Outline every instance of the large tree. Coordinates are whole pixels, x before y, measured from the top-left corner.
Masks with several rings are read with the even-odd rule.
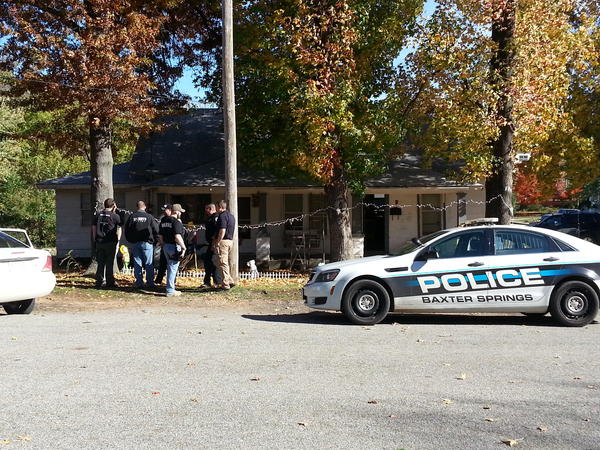
[[[412,75],[426,85],[426,94],[420,97],[419,120],[429,123],[423,139],[432,155],[463,161],[465,165],[465,177],[474,180],[487,179],[487,215],[498,217],[502,223],[508,223],[512,215],[512,178],[515,153],[532,153],[531,169],[541,171],[551,166],[564,166],[567,158],[573,158],[598,170],[590,139],[578,132],[569,104],[573,74],[588,64],[593,55],[591,34],[594,24],[594,11],[581,0],[438,0],[438,8],[425,25],[417,50],[406,59]],[[566,130],[573,135],[569,148],[557,148],[556,136]]]
[[[396,87],[397,75],[394,63],[414,29],[416,18],[422,10],[423,0],[391,0],[384,2],[372,0],[255,0],[237,9],[235,48],[236,62],[236,95],[241,157],[246,163],[276,172],[282,176],[302,173],[320,180],[324,185],[329,216],[331,260],[349,259],[352,254],[349,202],[351,190],[360,191],[366,178],[385,169],[389,153],[402,138],[402,117],[396,113],[400,110]],[[212,77],[213,95],[219,97],[218,70]]]
[[[115,123],[126,122],[130,129],[143,130],[151,126],[151,121],[165,105],[172,105],[170,91],[175,78],[181,74],[181,53],[194,44],[189,43],[193,35],[203,29],[204,16],[194,14],[204,6],[181,0],[160,0],[149,2],[138,0],[15,0],[0,2],[0,46],[2,66],[14,76],[8,82],[11,89],[9,93],[28,107],[40,111],[58,111],[65,122],[76,130],[85,122],[91,169],[91,199],[94,210],[108,197],[113,197],[112,173],[113,159],[113,128]],[[54,137],[64,139],[64,148],[82,148],[81,134],[57,133]],[[176,33],[178,20],[181,25],[179,38]]]

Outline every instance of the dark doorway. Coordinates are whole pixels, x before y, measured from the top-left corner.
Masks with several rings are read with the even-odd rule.
[[[386,207],[388,199],[388,195],[375,195],[372,194],[364,196],[363,201],[364,202],[363,211],[364,256],[379,254],[383,254],[387,252],[387,244],[386,246],[387,237],[386,220],[388,208]]]
[[[205,222],[205,217],[204,206],[209,203],[211,203],[211,194],[186,194],[184,195],[172,195],[172,203],[180,203],[186,211],[182,216],[181,220],[185,224],[192,223],[197,225]]]

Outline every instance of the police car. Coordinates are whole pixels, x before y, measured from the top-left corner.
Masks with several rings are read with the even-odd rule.
[[[557,231],[514,225],[491,225],[489,220],[480,220],[473,226],[443,230],[408,242],[397,254],[376,256],[332,263],[318,266],[303,289],[304,301],[310,308],[341,311],[354,324],[373,325],[383,320],[389,312],[432,313],[438,312],[449,313],[523,313],[529,315],[543,315],[549,312],[561,325],[574,327],[587,325],[594,320],[599,308],[600,284],[600,246]]]

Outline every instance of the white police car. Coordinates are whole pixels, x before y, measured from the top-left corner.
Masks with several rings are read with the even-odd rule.
[[[600,246],[557,231],[514,225],[485,225],[443,230],[410,242],[395,255],[376,256],[332,263],[318,266],[303,289],[304,301],[310,308],[341,311],[352,323],[373,325],[384,319],[389,312],[438,312],[477,313],[514,312],[541,316],[549,312],[561,324],[567,326],[585,326],[595,319],[599,307],[600,285]]]

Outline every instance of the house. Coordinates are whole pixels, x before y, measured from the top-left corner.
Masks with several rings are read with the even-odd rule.
[[[114,166],[113,177],[116,203],[120,208],[134,210],[136,201],[142,199],[149,205],[149,210],[156,214],[160,205],[167,203],[181,203],[186,210],[182,220],[192,226],[203,223],[203,205],[223,198],[225,189],[222,113],[215,109],[202,109],[166,119],[169,125],[162,131],[140,140],[131,161]],[[466,220],[484,216],[484,188],[478,184],[462,184],[445,178],[440,171],[422,168],[420,158],[414,155],[408,155],[392,162],[384,175],[368,181],[364,197],[352,199],[351,220],[357,256],[398,251],[406,240],[448,227],[457,226]],[[306,180],[290,178],[283,180],[238,165],[238,212],[240,252],[241,257],[264,259],[273,258],[324,258],[328,251],[329,234],[322,186]],[[39,183],[39,188],[56,190],[57,238],[57,253],[59,257],[71,251],[74,256],[86,257],[90,255],[90,221],[89,198],[90,172],[85,172]]]

